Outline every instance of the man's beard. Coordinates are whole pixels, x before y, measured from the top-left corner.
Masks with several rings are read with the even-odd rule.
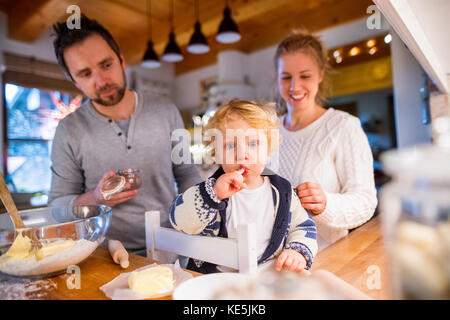
[[[126,82],[125,73],[124,76],[124,80],[125,78],[124,84],[121,88],[118,84],[108,84],[96,91],[96,94],[97,98],[93,99],[92,100],[100,105],[105,106],[113,106],[117,104],[121,101],[124,96],[126,88]],[[101,92],[109,89],[114,89],[117,91],[111,95],[107,96],[107,98],[105,99],[101,98]]]

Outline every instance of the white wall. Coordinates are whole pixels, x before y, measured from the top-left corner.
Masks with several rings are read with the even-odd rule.
[[[424,71],[396,33],[391,31],[392,36],[391,49],[391,56],[393,77],[394,89],[394,105],[396,117],[397,141],[399,149],[420,143],[429,143],[431,140],[431,130],[429,125],[422,125],[422,101],[419,90],[423,84],[423,75]]]
[[[54,54],[53,43],[53,39],[52,35],[53,31],[50,29],[43,33],[35,42],[31,43],[26,43],[14,40],[8,39],[8,29],[7,16],[4,12],[0,12],[0,38],[3,38],[3,42],[0,48],[0,52],[3,56],[3,52],[8,52],[26,56],[34,57],[37,59],[53,62],[56,62],[56,58]]]
[[[161,66],[158,68],[152,69],[139,66],[128,66],[127,71],[131,71],[135,73],[137,77],[141,77],[152,80],[158,80],[164,82],[168,82],[173,83],[175,76],[174,68],[173,64],[169,63],[161,62]]]
[[[450,30],[450,21],[449,17],[450,11],[450,1],[446,0],[430,0],[426,1],[418,0],[409,0],[409,3],[414,12],[421,13],[416,16],[432,48],[439,49],[434,51],[446,74],[450,74],[450,43],[447,32]]]
[[[449,93],[449,88],[447,84],[447,78],[450,73],[450,63],[448,58],[450,51],[450,43],[448,40],[448,30],[450,30],[450,22],[449,18],[450,4],[449,0],[397,0],[393,1],[377,0],[373,0],[379,8],[389,20],[393,28],[400,36],[403,41],[408,45],[410,50],[417,60],[433,79],[441,92]]]
[[[255,52],[251,54],[249,58],[250,66],[250,80],[251,84],[255,86],[255,100],[263,102],[272,101],[275,94],[276,88],[276,82],[275,71],[273,61],[273,57],[276,50],[276,46],[272,46]]]
[[[152,69],[139,66],[127,66],[126,73],[127,77],[127,81],[128,87],[132,88],[151,92],[159,94],[164,94],[167,92],[170,97],[173,97],[174,93],[174,81],[175,75],[174,68],[173,64],[162,62],[159,68]]]
[[[178,108],[183,109],[192,109],[200,106],[201,92],[200,81],[209,78],[218,76],[218,68],[216,64],[189,72],[183,74],[175,77],[174,88],[174,94],[173,99]]]

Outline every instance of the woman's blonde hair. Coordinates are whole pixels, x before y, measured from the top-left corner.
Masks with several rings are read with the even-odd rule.
[[[266,130],[267,141],[271,151],[277,147],[281,141],[280,139],[279,130],[280,121],[276,112],[276,107],[274,103],[260,104],[252,101],[242,100],[231,100],[229,103],[219,108],[204,128],[205,131],[212,129],[216,129],[222,131],[226,131],[227,121],[239,120],[243,120],[249,124],[253,128]],[[278,141],[271,141],[274,134],[278,139]],[[210,151],[214,154],[213,150]]]
[[[323,72],[323,78],[321,83],[320,83],[318,92],[315,98],[317,104],[324,105],[331,93],[331,79],[332,69],[328,59],[328,52],[319,37],[313,35],[305,29],[296,29],[291,32],[277,47],[274,59],[275,72],[278,73],[279,63],[279,59],[286,54],[291,54],[299,52],[309,54],[314,58],[318,65],[320,71]],[[285,102],[277,91],[277,99],[278,114],[283,114],[287,112]]]

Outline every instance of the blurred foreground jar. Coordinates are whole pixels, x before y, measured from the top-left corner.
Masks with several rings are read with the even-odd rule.
[[[392,177],[392,181],[382,188],[380,196],[380,205],[385,245],[389,258],[392,295],[393,299],[450,299],[450,118],[444,117],[433,120],[433,144],[423,145],[405,149],[388,151],[381,155],[385,172]]]

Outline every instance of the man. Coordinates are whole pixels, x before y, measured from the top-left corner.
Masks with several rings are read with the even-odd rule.
[[[161,224],[168,225],[168,213],[170,205],[176,194],[174,179],[180,192],[201,181],[196,166],[189,164],[174,165],[171,160],[172,145],[171,134],[174,129],[183,128],[183,123],[177,108],[166,98],[131,91],[127,88],[125,72],[126,64],[118,46],[108,31],[95,21],[82,15],[81,22],[81,29],[68,29],[65,23],[58,23],[53,26],[57,36],[54,42],[55,53],[59,64],[67,76],[89,99],[84,105],[62,120],[57,127],[52,149],[52,180],[50,194],[50,206],[68,206],[84,204],[103,204],[113,207],[112,218],[107,238],[121,240],[125,247],[132,252],[143,255],[145,251],[145,240],[144,213],[148,210],[159,210],[161,214]],[[142,187],[138,190],[125,190],[105,201],[100,192],[101,185],[120,168],[138,168],[142,177]]]

